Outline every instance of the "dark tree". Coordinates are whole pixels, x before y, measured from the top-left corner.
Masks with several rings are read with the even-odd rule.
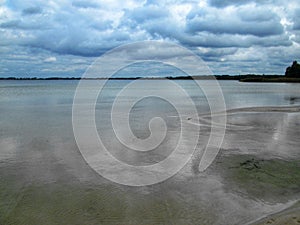
[[[288,67],[286,70],[285,76],[290,77],[295,77],[300,78],[300,64],[297,63],[297,61],[294,61],[292,65],[293,66]]]

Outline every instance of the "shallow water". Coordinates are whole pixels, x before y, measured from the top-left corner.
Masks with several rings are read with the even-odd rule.
[[[144,187],[130,187],[116,184],[100,176],[87,165],[77,147],[72,128],[72,106],[73,98],[78,81],[0,81],[0,224],[134,224],[239,224],[251,222],[262,216],[286,208],[299,198],[299,183],[291,181],[292,185],[282,185],[280,180],[273,180],[279,189],[274,192],[270,191],[267,196],[255,195],[255,184],[250,191],[244,186],[236,183],[236,177],[231,178],[226,172],[233,163],[242,163],[246,156],[267,160],[283,160],[290,164],[283,168],[292,174],[289,180],[298,178],[293,165],[298,165],[300,157],[299,146],[300,128],[299,130],[300,113],[296,112],[300,103],[300,84],[270,83],[241,83],[234,81],[220,81],[227,108],[238,110],[228,112],[228,123],[225,137],[219,157],[208,170],[200,174],[198,170],[200,152],[206,144],[210,121],[206,114],[210,111],[203,91],[198,89],[192,81],[175,81],[183,87],[196,104],[200,116],[200,121],[184,117],[191,130],[201,125],[200,141],[194,155],[187,165],[177,174],[164,182]],[[136,104],[130,117],[133,133],[141,139],[149,136],[148,122],[155,116],[163,117],[168,128],[168,134],[161,146],[149,155],[131,152],[125,149],[113,135],[110,122],[110,112],[114,97],[129,81],[113,80],[108,84],[98,100],[96,107],[96,117],[97,129],[106,145],[110,147],[112,155],[132,165],[150,164],[160,161],[167,157],[176,144],[180,129],[178,115],[174,107],[161,99],[149,98]],[[162,81],[138,81],[141,89],[148,87],[155,89],[159,88]],[[274,111],[274,106],[284,106],[285,110]],[[258,186],[267,189],[274,184],[269,183]],[[92,81],[88,81],[91,89],[98,87]],[[203,85],[210,86],[212,81],[201,81]],[[177,98],[178,104],[185,105],[184,100]],[[169,90],[171,95],[176,96],[176,92]],[[139,94],[139,88],[131,94]],[[226,160],[222,163],[222,154]],[[231,156],[243,156],[237,159]],[[240,108],[253,107],[247,110]],[[264,167],[266,173],[269,167]]]

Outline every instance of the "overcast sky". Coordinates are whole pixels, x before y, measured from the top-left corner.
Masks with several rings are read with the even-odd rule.
[[[186,1],[178,0],[150,0],[146,1],[124,0],[55,0],[0,0],[0,77],[17,76],[38,76],[42,77],[59,76],[66,77],[75,76],[79,77],[93,61],[107,51],[119,45],[137,41],[152,40],[165,40],[179,44],[191,50],[202,58],[210,67],[214,74],[245,74],[249,73],[270,74],[284,74],[285,69],[294,60],[300,60],[300,0],[211,0]]]

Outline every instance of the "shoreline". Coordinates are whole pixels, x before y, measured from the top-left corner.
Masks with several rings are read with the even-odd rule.
[[[300,78],[296,78],[286,77],[283,75],[213,75],[203,75],[199,76],[195,75],[196,76],[177,76],[171,77],[173,76],[157,77],[113,77],[109,78],[105,77],[92,77],[88,78],[76,77],[0,77],[0,81],[3,80],[17,80],[15,81],[24,80],[80,80],[135,80],[163,80],[167,79],[172,80],[225,80],[235,80],[241,82],[265,83],[300,83]]]
[[[279,225],[284,223],[285,224],[289,224],[291,225],[296,224],[300,224],[300,201],[296,201],[295,203],[280,211],[272,213],[249,223],[249,225],[264,225],[268,224]]]

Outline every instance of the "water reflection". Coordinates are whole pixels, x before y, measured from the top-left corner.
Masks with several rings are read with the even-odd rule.
[[[96,224],[103,221],[118,224],[148,224],[167,223],[196,224],[203,221],[209,224],[243,224],[266,214],[287,207],[286,202],[281,202],[278,196],[273,197],[277,204],[261,201],[252,196],[232,191],[231,187],[220,176],[228,168],[204,173],[200,173],[197,169],[201,158],[200,151],[206,144],[206,136],[209,131],[209,119],[204,116],[198,121],[186,117],[186,122],[193,126],[201,126],[200,142],[193,158],[185,168],[166,182],[153,186],[138,188],[129,188],[113,184],[96,174],[86,164],[77,148],[72,129],[72,101],[77,81],[0,81],[0,223],[2,224],[4,212],[12,220],[21,223],[24,218],[35,217],[40,223],[39,216],[50,219],[57,218],[72,221],[83,224],[87,221]],[[229,112],[226,136],[222,146],[222,154],[251,154],[268,158],[299,159],[300,113],[291,113],[289,108],[277,111],[266,106],[299,105],[300,84],[291,84],[241,83],[234,81],[220,81],[228,108],[232,109],[259,106],[266,107],[262,110],[238,110]],[[153,114],[172,113],[166,117],[171,129],[176,131],[177,127],[172,123],[177,123],[176,112],[166,105],[149,100],[140,103],[133,111],[135,113],[131,119],[135,121],[134,132],[144,138],[148,135],[147,125],[139,122],[145,119],[149,120]],[[96,106],[97,120],[100,132],[106,132],[108,125],[110,97],[127,81],[113,81],[106,93],[108,97]],[[184,87],[195,102],[201,115],[208,111],[207,103],[201,91],[195,89],[191,81],[176,81]],[[125,155],[113,141],[109,132],[105,136],[108,144],[115,147],[114,151],[120,150],[119,157]],[[149,161],[161,160],[169,152],[154,155]],[[128,155],[126,161],[138,161]],[[210,85],[209,81],[203,81],[203,85]],[[146,85],[142,83],[148,81],[141,81],[141,89]]]

